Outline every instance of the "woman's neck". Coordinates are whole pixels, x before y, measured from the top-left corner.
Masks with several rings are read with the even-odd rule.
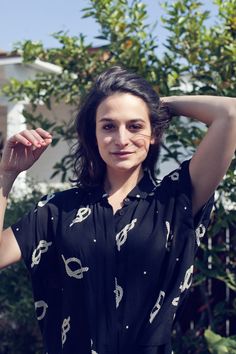
[[[107,193],[111,196],[114,194],[118,194],[121,193],[122,195],[126,195],[135,187],[142,177],[143,175],[143,171],[141,167],[139,167],[134,170],[126,172],[119,172],[112,170],[107,169],[107,172],[105,180],[105,189]]]

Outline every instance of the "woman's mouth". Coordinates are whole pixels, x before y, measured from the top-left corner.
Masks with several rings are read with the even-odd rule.
[[[128,155],[134,153],[130,151],[118,151],[116,152],[112,152],[112,154],[117,155]]]
[[[127,157],[132,154],[134,153],[130,151],[115,151],[117,152],[112,152],[111,154],[117,157],[123,158],[121,157]]]

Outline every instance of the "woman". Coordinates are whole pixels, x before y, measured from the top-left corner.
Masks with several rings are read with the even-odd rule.
[[[236,99],[211,96],[166,97],[160,102],[159,97],[144,79],[119,67],[113,67],[99,76],[81,108],[76,120],[78,143],[75,158],[76,188],[43,197],[32,211],[11,227],[2,232],[0,252],[0,267],[2,268],[23,258],[32,278],[36,313],[43,336],[45,352],[49,354],[67,353],[72,354],[171,354],[171,331],[174,319],[188,292],[192,281],[194,255],[208,225],[213,193],[229,166],[236,146]],[[168,111],[173,115],[184,115],[205,123],[210,128],[191,160],[183,162],[179,169],[172,172],[159,183],[155,179],[155,167],[158,156],[161,136],[169,120]],[[7,141],[0,166],[1,196],[1,214],[0,223],[2,227],[7,198],[13,183],[18,174],[32,165],[52,142],[52,136],[42,129],[26,130],[15,135]]]

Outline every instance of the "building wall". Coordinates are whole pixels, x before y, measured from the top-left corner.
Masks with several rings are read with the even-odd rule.
[[[53,146],[49,146],[47,150],[42,154],[40,158],[28,172],[28,176],[32,177],[32,178],[41,182],[46,182],[52,184],[61,182],[60,181],[61,176],[57,176],[52,179],[50,177],[54,171],[53,167],[56,162],[60,162],[63,157],[70,152],[70,148],[73,144],[73,141],[69,142],[61,140],[57,145]],[[47,118],[51,122],[55,122],[67,126],[73,123],[76,113],[76,108],[62,103],[57,103],[52,98],[52,109],[48,110],[45,105],[39,105],[34,113],[35,115],[42,114],[42,116]],[[31,112],[31,107],[26,105],[25,109]],[[67,176],[72,176],[69,172]],[[56,137],[54,133],[55,139]]]
[[[54,171],[53,166],[55,163],[60,161],[63,156],[69,152],[69,146],[64,140],[53,147],[49,147],[35,164],[27,172],[27,174],[21,174],[16,185],[16,189],[23,189],[26,177],[26,176],[32,178],[37,183],[43,183],[55,185],[55,183],[60,183],[60,176],[57,176],[51,180],[50,177]],[[23,109],[30,110],[30,106],[25,102],[10,102],[6,97],[2,96],[0,98],[0,131],[2,131],[5,139],[8,138],[14,134],[27,128],[24,117],[22,114]],[[33,79],[40,70],[30,67],[30,65],[20,63],[16,64],[0,65],[0,88],[10,80],[10,78],[14,78],[20,81],[23,81],[27,79]],[[53,100],[52,109],[50,112],[44,105],[39,105],[35,113],[38,114],[40,113],[51,121],[68,125],[74,116],[75,114],[75,108],[71,107],[62,103],[58,104]]]
[[[3,105],[0,105],[0,132],[2,133],[3,141],[5,141],[7,133],[7,107]]]
[[[1,94],[0,97],[0,132],[2,133],[4,141],[6,139],[7,133],[7,114],[8,110],[7,107],[7,103],[5,99],[4,100]],[[0,66],[0,89],[7,81],[5,75],[5,71],[3,66]]]

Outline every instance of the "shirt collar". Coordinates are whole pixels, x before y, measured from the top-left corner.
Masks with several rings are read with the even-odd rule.
[[[144,173],[144,174],[142,178],[136,186],[130,192],[127,196],[127,198],[138,199],[145,199],[149,196],[155,195],[154,194],[154,193],[160,182],[152,177],[150,170],[146,169],[145,168]],[[93,203],[104,200],[107,200],[108,195],[103,188],[102,188],[98,186],[96,187],[92,187],[88,189],[86,194],[88,197],[88,202]]]

